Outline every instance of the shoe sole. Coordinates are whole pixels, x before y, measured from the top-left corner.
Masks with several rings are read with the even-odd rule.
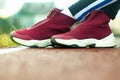
[[[27,47],[36,48],[40,48],[38,47],[42,48],[47,47],[52,45],[51,41],[49,40],[51,39],[39,40],[25,40],[14,37],[11,35],[10,36],[11,40],[14,41],[14,42]]]
[[[116,41],[112,33],[111,35],[110,35],[105,38],[100,40],[94,39],[85,39],[81,40],[75,39],[67,40],[61,39],[57,39],[53,37],[51,39],[51,43],[54,45],[56,45],[64,47],[68,47],[79,48],[77,47],[82,48],[88,48],[86,47],[93,48],[111,48],[115,47],[117,42]]]

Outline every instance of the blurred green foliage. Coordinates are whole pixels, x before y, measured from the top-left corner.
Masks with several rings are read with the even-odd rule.
[[[8,19],[4,19],[0,18],[0,34],[12,32],[10,31],[14,30],[14,27],[9,23]]]
[[[0,48],[2,48],[15,47],[19,45],[17,44],[10,40],[12,39],[8,38],[10,37],[9,34],[1,34],[0,37]]]

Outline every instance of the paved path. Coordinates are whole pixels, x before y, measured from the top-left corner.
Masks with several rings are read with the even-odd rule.
[[[1,54],[0,57],[0,80],[120,80],[120,49],[118,48],[109,48],[87,49],[81,48],[75,49],[55,48],[57,49],[51,48],[46,49],[44,48],[27,48],[27,49],[14,52],[13,52],[10,54]]]

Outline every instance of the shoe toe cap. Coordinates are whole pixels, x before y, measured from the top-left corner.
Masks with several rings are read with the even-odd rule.
[[[10,33],[11,36],[17,38],[26,40],[30,40],[32,38],[30,36],[18,33],[17,31],[14,31]]]

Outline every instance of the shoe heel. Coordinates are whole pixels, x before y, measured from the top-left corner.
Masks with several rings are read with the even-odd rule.
[[[115,38],[113,34],[110,34],[110,35],[103,39],[102,40],[98,40],[96,43],[95,47],[104,47],[111,48],[117,46],[117,43]]]

